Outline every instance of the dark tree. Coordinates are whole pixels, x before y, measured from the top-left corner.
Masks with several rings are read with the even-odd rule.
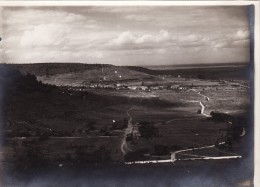
[[[140,149],[138,150],[137,150],[133,152],[129,152],[125,155],[124,159],[126,160],[124,161],[131,161],[144,160],[146,157],[144,155],[150,152],[149,151],[148,149]]]
[[[140,128],[138,128],[141,135],[141,137],[145,138],[149,138],[158,136],[159,134],[159,132],[157,128],[152,125],[148,125],[148,124],[146,125],[142,125],[138,127]]]
[[[160,145],[155,145],[154,148],[154,155],[162,156],[163,155],[169,155],[170,154],[168,146]]]

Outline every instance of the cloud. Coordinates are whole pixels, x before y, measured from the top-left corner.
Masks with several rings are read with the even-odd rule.
[[[32,46],[57,46],[66,40],[69,41],[79,37],[77,36],[79,35],[83,36],[84,31],[88,31],[99,28],[95,20],[89,18],[83,15],[78,14],[64,11],[59,9],[55,10],[51,8],[43,7],[45,8],[19,8],[5,8],[3,14],[5,29],[4,36],[5,34],[5,41],[9,44],[6,44],[10,47],[18,47],[20,46],[16,44],[21,44],[20,47]],[[15,37],[15,40],[11,39]]]
[[[240,30],[236,32],[235,37],[238,39],[248,39],[250,34],[249,31],[250,30]]]
[[[27,31],[24,31],[24,33],[21,38],[20,43],[21,46],[24,47],[36,47],[51,46],[55,46],[60,45],[65,42],[65,36],[69,33],[71,29],[70,28],[65,26],[65,25],[51,23],[49,24],[41,24],[36,26],[32,29]]]
[[[228,33],[227,35],[223,35],[223,34],[218,36],[217,38],[211,39],[211,47],[216,48],[249,48],[250,42],[249,38],[250,34],[249,30],[242,30],[240,29],[238,30],[232,34]]]
[[[218,49],[223,48],[248,48],[249,50],[250,42],[249,40],[238,40],[236,41],[218,41],[212,42],[211,46],[209,47],[216,48],[220,48]]]
[[[10,52],[5,54],[7,57],[14,56],[20,56],[27,57],[24,59],[30,59],[34,58],[38,59],[45,58],[43,54],[50,57],[55,54],[59,55],[64,52],[64,56],[69,50],[72,58],[73,57],[76,49],[85,50],[93,46],[91,42],[98,38],[103,38],[97,35],[92,30],[99,29],[99,26],[95,20],[95,19],[82,15],[65,11],[60,9],[46,8],[48,7],[40,8],[33,8],[29,7],[27,8],[5,8],[3,12],[4,22],[5,27],[4,34],[4,40],[3,42]],[[53,53],[51,56],[50,51],[60,51],[59,54]],[[33,47],[35,55],[28,55],[30,54]],[[29,53],[27,54],[21,54],[23,53]]]
[[[147,42],[156,43],[170,40],[170,36],[168,31],[164,30],[160,30],[160,32],[159,33],[154,35],[148,34],[142,36],[138,38],[137,37],[136,43],[143,43]]]
[[[28,25],[32,25],[42,23],[71,23],[77,21],[82,21],[86,20],[86,17],[73,13],[71,13],[63,11],[56,11],[42,8],[44,9],[25,8],[27,9],[21,8],[16,8],[14,9],[6,9],[4,12],[5,24],[9,25],[10,26],[15,26],[15,24]]]
[[[210,38],[197,34],[193,34],[179,33],[175,35],[171,34],[166,30],[160,30],[159,32],[155,33],[135,33],[128,31],[123,32],[118,35],[118,36],[108,43],[108,47],[114,49],[123,50],[128,49],[134,49],[132,50],[139,49],[158,49],[164,51],[161,49],[165,48],[174,47],[181,47],[185,48],[189,47],[210,46],[211,41],[212,42]]]
[[[119,35],[117,38],[113,39],[110,43],[111,46],[115,45],[116,46],[122,46],[122,45],[135,43],[136,37],[133,33],[129,31],[126,31],[120,34]]]
[[[235,47],[249,48],[250,44],[250,40],[248,39],[244,39],[246,40],[241,40],[233,41],[232,45]]]
[[[149,21],[151,18],[144,15],[128,14],[130,15],[126,15],[124,18],[127,20],[138,21],[143,21],[141,22],[145,21]]]
[[[225,46],[225,48],[229,46],[230,46],[229,42],[225,41],[221,40],[223,41],[213,41],[211,44],[212,47],[215,48],[224,48]]]
[[[151,6],[140,7],[134,6],[129,7],[119,6],[94,6],[92,7],[4,7],[2,11],[3,18],[2,22],[3,26],[3,55],[8,59],[16,59],[16,61],[32,62],[47,61],[78,61],[85,62],[96,61],[103,58],[109,63],[123,59],[120,63],[130,65],[135,62],[148,63],[164,62],[171,63],[173,59],[179,63],[193,63],[193,61],[218,61],[227,60],[226,55],[230,56],[231,61],[243,60],[243,54],[247,54],[249,48],[248,11],[247,7],[183,7],[169,6],[165,7]]]
[[[195,42],[203,40],[205,40],[205,38],[203,36],[195,34],[191,34],[187,35],[185,37],[185,35],[182,37],[180,37],[180,41],[183,42],[189,42],[187,43],[191,42]]]
[[[167,42],[172,39],[171,38],[169,32],[165,30],[160,30],[159,33],[148,33],[144,34],[136,33],[130,31],[126,31],[121,33],[115,38],[111,41],[109,42],[108,46],[113,47],[126,47],[126,48],[130,47],[130,46],[134,48],[135,47],[139,48],[143,46],[149,47],[147,45],[151,46],[152,45],[158,44],[163,42]]]
[[[175,46],[183,47],[187,48],[188,47],[193,47],[208,46],[210,42],[210,38],[208,38],[202,35],[196,34],[189,34],[185,35],[186,34],[182,35],[179,35],[177,38],[176,36],[174,42]]]

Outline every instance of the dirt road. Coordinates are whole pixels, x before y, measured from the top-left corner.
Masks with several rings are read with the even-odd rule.
[[[210,115],[206,114],[205,111],[205,106],[202,101],[198,101],[196,102],[200,102],[199,103],[201,107],[201,114],[207,117],[210,117]],[[198,91],[194,89],[189,89],[194,92],[195,92],[199,95],[205,98],[206,101],[209,101],[211,99],[207,96],[202,94]]]
[[[121,152],[122,152],[124,156],[125,154],[126,156],[127,152],[132,151],[131,148],[130,149],[126,141],[127,134],[130,134],[132,131],[133,130],[132,117],[129,112],[133,109],[134,109],[134,107],[130,107],[132,108],[128,109],[127,114],[129,118],[128,123],[128,125],[126,129],[125,128],[125,132],[121,145]]]
[[[176,151],[171,153],[171,159],[161,160],[157,160],[141,161],[129,162],[125,162],[125,164],[138,164],[157,163],[168,163],[172,162],[172,163],[178,160],[213,160],[232,159],[241,158],[243,157],[239,155],[221,156],[212,157],[214,156],[208,156],[189,154],[185,154],[191,156],[190,158],[175,159],[177,154],[181,154],[184,152],[196,150],[213,148],[216,146],[214,145],[207,145],[209,146],[204,146],[195,148],[185,149]],[[200,103],[201,108],[201,114],[207,117],[211,117],[209,115],[205,113],[205,105],[201,102],[203,101],[195,101]],[[211,99],[205,95],[201,94],[199,91],[192,89],[190,89],[190,90],[195,92],[200,95],[204,97],[206,101],[209,101]],[[245,131],[243,128],[243,133],[240,135],[244,136],[245,135]],[[221,142],[220,144],[225,144],[225,142]]]
[[[211,116],[207,114],[203,111],[205,111],[205,107],[203,103],[201,101],[199,102],[202,108],[201,109],[201,114],[207,117],[209,117]]]
[[[196,155],[192,154],[184,154],[192,157],[188,158],[176,159],[176,155],[178,154],[182,154],[184,152],[198,150],[204,149],[213,148],[216,146],[214,145],[208,145],[210,146],[205,146],[194,148],[179,150],[171,153],[171,159],[161,160],[153,160],[141,161],[129,162],[125,162],[125,164],[140,164],[157,163],[172,163],[176,161],[194,160],[217,160],[230,159],[234,159],[241,158],[243,157],[239,155],[223,156],[215,156],[217,157],[211,156]],[[220,143],[222,144],[226,143],[224,142]]]

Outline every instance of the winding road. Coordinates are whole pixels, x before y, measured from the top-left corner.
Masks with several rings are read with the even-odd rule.
[[[213,148],[216,146],[214,145],[208,145],[210,146],[205,146],[194,148],[185,149],[176,151],[171,153],[171,159],[160,160],[156,160],[140,161],[129,162],[125,162],[125,164],[140,164],[157,163],[174,163],[175,161],[179,161],[196,160],[215,160],[232,159],[241,158],[243,157],[239,155],[225,156],[219,156],[215,157],[211,156],[205,156],[190,154],[186,154],[184,155],[193,156],[190,158],[184,158],[176,159],[176,155],[178,154],[182,154],[184,152],[198,150],[204,149]],[[225,144],[225,142],[221,142],[220,144]]]
[[[210,117],[210,115],[206,114],[205,111],[205,106],[202,101],[196,101],[200,104],[201,108],[201,114],[207,117]],[[189,89],[194,92],[195,92],[199,95],[205,98],[206,101],[209,101],[211,99],[207,96],[202,94],[198,91],[197,91],[194,89]]]
[[[196,160],[215,160],[232,159],[241,158],[243,157],[239,155],[225,156],[219,156],[215,157],[211,156],[205,156],[197,155],[185,154],[187,155],[194,156],[191,158],[184,158],[176,159],[176,154],[180,154],[184,152],[196,150],[206,149],[210,148],[214,148],[216,146],[214,145],[210,145],[208,146],[199,147],[195,148],[185,149],[177,151],[171,153],[171,159],[161,160],[157,160],[139,161],[129,162],[125,162],[125,164],[140,164],[157,163],[174,163],[175,161],[179,161]],[[223,142],[219,144],[223,144],[226,142]]]
[[[125,164],[138,164],[157,163],[172,163],[178,160],[215,160],[232,159],[241,158],[243,157],[239,155],[225,156],[219,156],[215,157],[211,156],[205,156],[190,154],[186,154],[184,155],[193,156],[190,158],[175,159],[177,154],[181,154],[184,152],[197,150],[204,149],[213,148],[217,146],[213,145],[207,145],[209,146],[204,146],[195,148],[185,149],[176,151],[171,153],[171,159],[161,160],[157,160],[141,161],[129,162],[125,162]],[[210,115],[206,114],[205,111],[205,105],[201,102],[203,101],[198,101],[201,107],[201,114],[207,117],[210,117]],[[208,101],[211,99],[205,95],[201,94],[200,92],[193,89],[190,89],[190,90],[195,92],[205,98],[206,101]],[[244,127],[241,135],[239,136],[244,136],[246,133]],[[221,142],[220,144],[225,144],[225,142]]]
[[[203,103],[201,101],[199,102],[202,108],[201,109],[201,114],[207,117],[209,117],[211,116],[207,114],[203,111],[205,111],[205,107]]]
[[[126,141],[127,134],[130,134],[132,131],[133,130],[132,117],[129,112],[133,109],[134,109],[134,107],[130,107],[132,108],[128,109],[128,111],[126,112],[129,118],[128,123],[128,125],[126,129],[125,128],[125,132],[121,145],[121,152],[122,152],[124,156],[125,154],[126,156],[127,152],[132,151],[131,148],[130,149]]]

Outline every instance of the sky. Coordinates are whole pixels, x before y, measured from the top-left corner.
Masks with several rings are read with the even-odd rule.
[[[1,44],[2,62],[7,63],[24,63],[59,62],[101,63],[119,65],[138,65],[145,66],[160,65],[216,63],[249,62],[249,31],[248,6],[222,6],[218,7],[208,6],[128,6],[121,7],[115,6],[86,6],[84,7],[5,7],[0,9],[1,21],[0,30],[2,38]]]

